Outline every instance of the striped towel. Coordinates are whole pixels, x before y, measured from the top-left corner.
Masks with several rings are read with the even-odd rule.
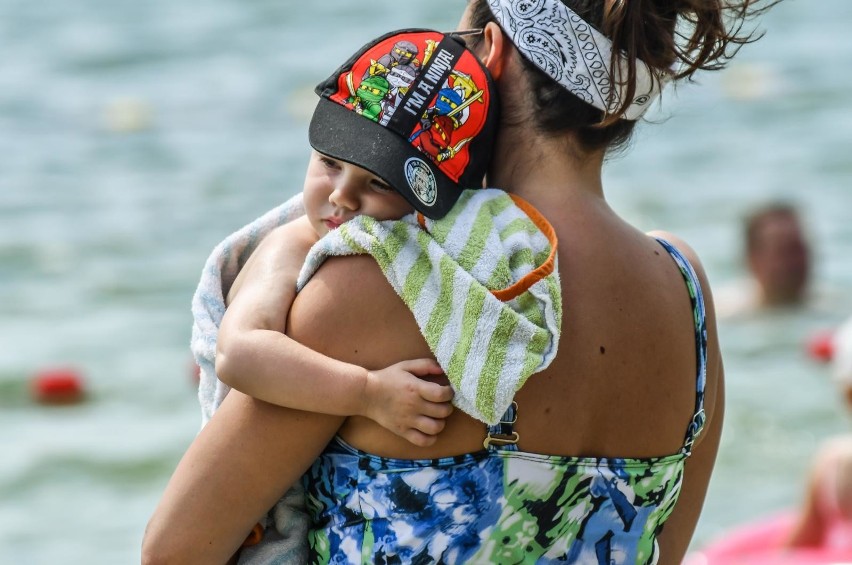
[[[439,221],[412,214],[398,221],[379,221],[366,216],[356,217],[321,239],[309,253],[296,285],[300,290],[328,256],[368,253],[375,258],[390,284],[413,313],[418,326],[455,391],[454,405],[468,414],[488,424],[496,424],[512,402],[513,396],[529,376],[546,368],[556,355],[561,319],[561,294],[556,263],[556,240],[551,226],[531,205],[498,189],[466,190],[449,214]]]

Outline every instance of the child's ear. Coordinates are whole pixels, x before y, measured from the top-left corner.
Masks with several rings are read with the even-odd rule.
[[[502,74],[508,52],[509,43],[500,26],[494,22],[490,22],[484,27],[482,45],[485,52],[483,63],[495,80],[499,80]]]

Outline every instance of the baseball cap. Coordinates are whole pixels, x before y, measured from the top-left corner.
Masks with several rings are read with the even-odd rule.
[[[423,29],[408,29],[388,33],[368,43],[314,90],[321,97],[310,123],[309,140],[314,149],[329,156],[367,169],[401,193],[414,208],[428,218],[439,219],[449,211],[464,189],[481,187],[489,162],[498,119],[498,106],[495,87],[487,70],[457,35]]]

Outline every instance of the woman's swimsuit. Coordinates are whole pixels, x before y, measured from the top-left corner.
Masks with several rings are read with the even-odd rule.
[[[694,315],[697,367],[695,410],[681,450],[673,455],[650,458],[604,458],[555,456],[518,451],[512,425],[516,417],[514,405],[499,424],[488,429],[485,451],[429,460],[408,460],[380,457],[358,450],[336,437],[304,477],[312,525],[309,533],[310,563],[401,563],[493,564],[557,562],[590,564],[655,563],[659,557],[657,538],[675,505],[682,486],[685,462],[704,423],[703,401],[706,375],[706,331],[704,303],[697,275],[682,254],[665,240],[657,239],[678,265],[688,287]]]

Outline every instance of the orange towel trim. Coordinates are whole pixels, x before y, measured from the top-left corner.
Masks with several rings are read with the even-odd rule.
[[[507,288],[490,291],[496,298],[503,302],[510,301],[526,291],[533,285],[554,272],[558,239],[552,226],[540,212],[527,201],[516,195],[510,194],[510,196],[517,206],[523,210],[549,241],[551,245],[551,252],[544,263]]]
[[[533,285],[554,272],[558,239],[552,226],[544,216],[531,204],[517,195],[508,194],[515,203],[530,219],[545,236],[551,244],[551,252],[544,263],[507,288],[489,291],[501,302],[508,302],[526,291]],[[416,216],[418,223],[423,230],[427,230],[425,216],[419,211]]]
[[[264,535],[264,531],[262,526],[260,523],[256,523],[252,530],[248,535],[246,539],[240,547],[248,547],[253,546],[259,543],[263,539]]]

